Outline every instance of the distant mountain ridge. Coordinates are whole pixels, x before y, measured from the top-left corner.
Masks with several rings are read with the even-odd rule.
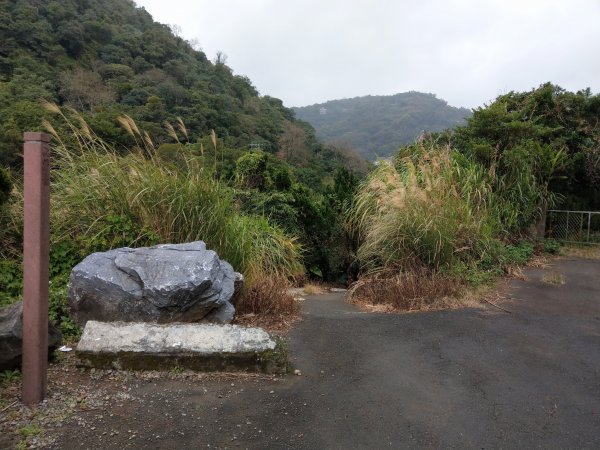
[[[336,142],[352,146],[363,156],[368,159],[389,156],[402,145],[412,142],[424,131],[439,131],[463,124],[466,118],[472,114],[470,109],[453,107],[433,94],[411,91],[387,96],[367,96],[335,100],[303,107],[293,108],[297,118],[310,123],[316,130],[318,137],[327,142]]]

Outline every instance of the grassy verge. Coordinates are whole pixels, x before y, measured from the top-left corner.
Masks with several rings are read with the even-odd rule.
[[[162,243],[178,243],[202,240],[245,277],[246,285],[241,301],[242,311],[251,303],[253,313],[276,317],[284,315],[292,309],[281,294],[259,303],[255,300],[259,292],[273,293],[264,287],[270,283],[274,285],[302,274],[301,249],[295,238],[271,223],[263,216],[245,214],[239,211],[234,189],[218,179],[213,166],[205,166],[203,159],[191,157],[176,167],[158,156],[148,136],[131,121],[126,121],[139,146],[124,155],[97,137],[77,112],[47,105],[65,123],[70,135],[60,135],[47,123],[48,130],[53,133],[51,180],[51,261],[50,318],[59,325],[67,339],[76,339],[80,331],[69,318],[66,293],[68,278],[71,268],[90,253],[120,247],[137,247]],[[0,212],[0,306],[9,304],[19,299],[22,291],[22,180],[14,179],[11,196]]]
[[[572,258],[593,259],[600,259],[600,245],[576,245],[570,244],[561,247],[559,253],[560,256]]]
[[[528,238],[521,230],[522,215],[535,211],[540,192],[523,191],[523,195],[517,196],[513,185],[509,186],[492,171],[486,170],[482,165],[447,147],[425,148],[424,144],[417,144],[399,155],[393,163],[382,162],[361,186],[353,206],[348,215],[350,229],[358,236],[359,244],[357,254],[361,267],[361,276],[349,292],[350,301],[375,305],[383,305],[394,310],[409,311],[458,307],[473,289],[486,285],[503,276],[522,276],[520,267],[528,263],[537,251],[557,251],[556,243],[547,243],[545,248]],[[511,214],[507,215],[507,201],[509,201]]]

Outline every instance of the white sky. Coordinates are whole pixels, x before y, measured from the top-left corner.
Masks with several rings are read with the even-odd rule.
[[[139,6],[144,6],[157,22],[181,26],[181,37],[190,40],[195,39],[210,60],[220,50],[228,56],[227,63],[237,74],[248,76],[260,93],[282,99],[287,106],[302,106],[336,99],[367,95],[393,94],[412,90],[435,93],[453,106],[477,107],[492,100],[497,96],[512,90],[527,90],[549,80],[573,92],[589,86],[595,94],[600,91],[600,0],[257,0],[135,0]]]

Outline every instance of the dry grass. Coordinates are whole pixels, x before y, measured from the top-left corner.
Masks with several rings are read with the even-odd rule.
[[[348,299],[363,309],[372,312],[389,313],[431,311],[444,309],[473,308],[480,308],[485,306],[485,302],[491,298],[497,299],[500,293],[506,289],[508,277],[475,286],[462,283],[455,278],[424,272],[420,273],[410,272],[388,277],[369,277],[369,280],[363,279],[353,285],[348,292]]]
[[[457,302],[460,306],[458,307],[482,307],[487,303],[488,305],[490,301],[497,302],[506,299],[506,293],[509,288],[509,278],[500,278],[486,283],[475,286],[467,286],[461,292]]]
[[[348,298],[351,302],[380,311],[417,311],[459,307],[464,306],[460,301],[460,296],[463,286],[457,279],[432,272],[422,270],[404,272],[397,274],[380,274],[363,277],[351,287],[348,293]]]
[[[600,245],[578,246],[573,245],[571,246],[567,246],[561,247],[560,252],[560,256],[587,259],[600,259]]]
[[[521,266],[511,265],[504,268],[507,277],[514,278],[525,281],[527,279],[523,272],[523,270]]]
[[[327,288],[319,284],[313,283],[306,283],[302,288],[305,295],[317,295],[324,294],[327,290]]]
[[[557,271],[552,271],[548,273],[547,273],[542,277],[542,281],[549,284],[560,285],[566,284],[565,283],[565,279],[563,274]]]
[[[538,268],[546,268],[550,266],[550,261],[553,256],[549,256],[544,254],[534,254],[530,260],[526,263],[527,267]]]
[[[300,316],[300,305],[289,292],[290,284],[286,278],[276,275],[257,279],[249,286],[245,288],[236,305],[237,314],[235,323],[252,326],[260,326],[270,331],[285,332]]]

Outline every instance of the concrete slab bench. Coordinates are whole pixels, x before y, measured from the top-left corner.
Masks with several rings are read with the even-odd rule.
[[[170,370],[174,367],[198,371],[239,371],[273,373],[284,373],[288,366],[286,346],[282,339],[272,335],[260,328],[246,328],[235,325],[195,324],[167,324],[88,321],[77,348],[76,353],[81,365],[90,368],[127,370]]]

